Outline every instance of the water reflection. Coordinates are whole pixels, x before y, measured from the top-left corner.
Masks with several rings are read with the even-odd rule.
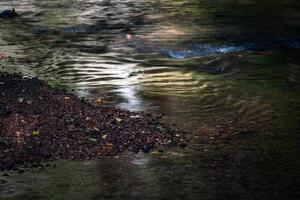
[[[167,152],[148,155],[142,154],[133,155],[126,154],[118,158],[109,158],[97,161],[90,165],[83,162],[64,162],[57,168],[49,168],[45,171],[37,172],[38,176],[47,175],[42,181],[41,187],[26,189],[24,199],[31,199],[35,197],[42,199],[112,199],[252,199],[272,199],[273,186],[282,192],[277,197],[289,197],[283,190],[289,185],[288,191],[296,191],[295,184],[289,184],[297,181],[291,168],[296,168],[297,152],[294,141],[298,141],[292,133],[297,133],[299,114],[299,37],[298,33],[299,5],[296,1],[229,1],[187,0],[180,1],[162,0],[123,1],[119,0],[64,0],[33,0],[11,1],[5,0],[0,2],[0,10],[15,7],[21,16],[13,20],[0,22],[0,49],[12,58],[1,65],[8,71],[15,69],[26,74],[35,75],[48,81],[52,84],[73,89],[75,94],[90,99],[100,96],[125,109],[167,114],[165,120],[188,131],[189,147],[184,150],[173,149]],[[280,174],[280,180],[270,173],[275,171]],[[269,136],[280,132],[278,138]],[[25,184],[30,185],[29,180],[25,178]],[[19,174],[16,179],[23,180]]]

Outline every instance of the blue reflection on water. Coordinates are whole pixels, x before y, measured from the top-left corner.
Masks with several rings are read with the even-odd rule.
[[[283,49],[300,49],[300,42],[290,38],[272,38],[270,39],[265,39],[259,40],[252,42],[244,42],[241,44],[229,45],[223,44],[217,45],[219,44],[198,43],[189,49],[182,49],[176,50],[178,49],[165,48],[159,49],[159,52],[164,55],[176,59],[180,59],[196,57],[210,56],[224,54],[240,52],[249,51],[249,50],[256,51],[279,51]]]
[[[236,46],[220,45],[204,44],[206,43],[202,44],[197,44],[193,49],[189,50],[179,50],[165,49],[161,49],[160,51],[162,54],[175,59],[181,59],[185,58],[198,57],[214,55],[231,53],[236,52],[241,52],[247,50],[247,48],[243,46]]]

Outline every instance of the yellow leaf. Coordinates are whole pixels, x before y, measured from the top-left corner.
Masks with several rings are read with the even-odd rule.
[[[99,97],[97,97],[95,101],[97,105],[99,105],[103,103],[103,101],[104,103],[103,98]]]
[[[114,147],[115,146],[111,143],[107,143],[105,147],[104,147],[106,151],[112,151]]]
[[[38,129],[37,131],[33,131],[32,134],[34,136],[39,136],[40,135],[40,131]]]

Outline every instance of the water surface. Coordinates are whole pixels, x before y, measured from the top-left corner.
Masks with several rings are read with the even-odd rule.
[[[119,157],[80,162],[68,161],[58,161],[55,167],[48,167],[42,171],[33,171],[2,178],[8,182],[0,185],[0,194],[2,199],[296,199],[300,196],[297,186],[299,182],[299,107],[299,63],[300,42],[299,33],[300,5],[297,1],[215,0],[123,0],[24,0],[16,1],[2,0],[0,4],[1,10],[15,7],[20,16],[12,20],[0,20],[0,51],[11,57],[7,60],[0,63],[3,71],[17,71],[33,76],[37,76],[56,86],[72,90],[76,95],[92,100],[99,96],[104,97],[110,104],[125,109],[165,115],[164,120],[171,124],[175,123],[188,132],[188,149],[171,149],[162,153],[142,154],[126,154]]]

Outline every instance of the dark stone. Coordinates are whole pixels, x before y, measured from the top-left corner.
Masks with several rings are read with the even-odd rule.
[[[180,143],[179,146],[181,148],[186,148],[188,146],[184,143]]]
[[[171,147],[177,146],[178,142],[174,140],[173,140],[167,145]]]
[[[15,12],[15,9],[11,9],[13,10],[4,10],[4,11],[0,13],[0,18],[5,19],[13,18],[19,15]]]
[[[25,171],[25,169],[21,167],[18,167],[17,170],[18,173],[24,173]]]
[[[6,148],[7,148],[7,143],[4,141],[0,141],[0,150],[2,150]],[[2,128],[2,124],[0,122],[0,128]]]
[[[149,153],[150,152],[150,148],[148,146],[144,146],[140,149],[145,153]]]
[[[132,147],[131,150],[132,152],[137,154],[138,152],[139,154],[140,148],[138,147]]]
[[[163,153],[164,151],[161,149],[158,150],[159,153]]]

